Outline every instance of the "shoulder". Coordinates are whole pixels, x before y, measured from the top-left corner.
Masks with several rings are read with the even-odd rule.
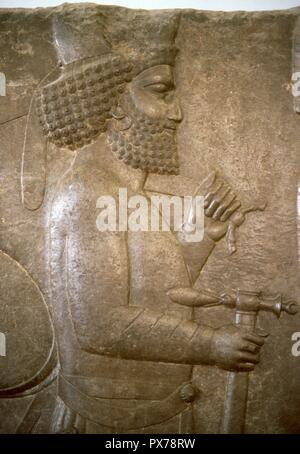
[[[99,213],[99,205],[98,201],[104,197],[117,197],[119,186],[115,178],[104,169],[100,169],[75,163],[64,175],[57,184],[50,208],[50,213],[51,224],[55,226],[64,226],[68,230],[75,228],[80,230],[90,228],[90,225],[96,225],[95,222]]]

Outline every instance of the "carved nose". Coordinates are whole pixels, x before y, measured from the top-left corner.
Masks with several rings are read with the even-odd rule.
[[[182,121],[182,113],[180,105],[178,101],[176,101],[172,103],[172,107],[171,105],[170,108],[168,112],[168,119],[171,120],[178,122]]]

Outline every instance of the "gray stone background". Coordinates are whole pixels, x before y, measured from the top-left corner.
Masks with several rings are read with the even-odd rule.
[[[198,283],[217,291],[231,291],[238,288],[278,293],[300,299],[297,232],[297,211],[296,200],[300,166],[300,117],[294,113],[291,90],[292,46],[293,29],[300,9],[278,12],[252,13],[218,13],[184,10],[177,41],[180,51],[176,68],[177,88],[185,118],[180,126],[178,136],[182,174],[199,181],[215,169],[231,184],[245,205],[259,198],[263,198],[269,203],[264,213],[250,213],[242,227],[238,231],[238,252],[229,257],[224,239],[220,242],[207,264]],[[0,99],[0,248],[23,266],[38,285],[47,301],[47,273],[44,263],[44,247],[43,209],[36,212],[24,211],[20,199],[20,168],[26,118],[32,94],[39,81],[57,64],[50,29],[49,10],[0,10],[0,71],[5,73],[7,80],[7,96]],[[285,315],[278,321],[272,314],[261,314],[259,325],[271,333],[263,350],[261,362],[251,375],[246,432],[263,433],[300,433],[300,359],[291,355],[291,334],[300,330],[300,316],[292,317]],[[202,365],[193,369],[203,394],[197,409],[197,433],[216,433],[218,429],[225,390],[226,372]],[[33,401],[32,397],[13,399],[0,399],[0,433],[15,432]],[[224,308],[202,309],[195,311],[196,319],[212,326],[218,326],[233,321],[233,311]],[[55,176],[64,171],[73,153],[52,149],[48,159],[48,196]],[[49,390],[44,391],[46,412],[50,413],[55,385]],[[43,420],[37,426],[37,431],[43,431]],[[124,10],[124,14],[134,14],[129,10]]]

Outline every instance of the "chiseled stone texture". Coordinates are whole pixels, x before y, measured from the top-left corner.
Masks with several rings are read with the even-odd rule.
[[[197,289],[207,288],[219,293],[231,293],[238,288],[275,294],[279,293],[299,301],[299,251],[297,239],[297,193],[300,165],[299,141],[300,133],[300,117],[294,112],[291,85],[293,33],[300,9],[258,13],[219,13],[181,9],[176,41],[179,50],[175,66],[176,93],[184,116],[176,132],[181,176],[200,183],[210,172],[215,171],[230,184],[244,207],[262,200],[268,202],[265,211],[248,213],[245,223],[237,229],[237,252],[230,255],[224,238],[219,241],[193,286]],[[12,352],[7,348],[7,354],[13,354],[14,363],[9,362],[9,357],[0,357],[0,387],[20,385],[37,373],[50,354],[54,358],[50,363],[55,369],[56,357],[53,349],[55,338],[50,314],[57,310],[51,306],[50,272],[47,263],[49,248],[47,240],[49,208],[57,183],[72,164],[75,151],[49,144],[47,156],[47,182],[44,200],[40,208],[33,211],[23,208],[21,200],[21,165],[26,123],[33,93],[44,77],[59,65],[51,27],[54,15],[84,18],[80,33],[89,35],[89,20],[97,10],[106,17],[108,37],[115,30],[116,43],[129,24],[133,27],[136,10],[87,4],[35,9],[0,9],[0,71],[6,75],[7,92],[5,97],[0,97],[0,268],[1,272],[0,333],[17,328],[20,341]],[[248,407],[245,429],[246,433],[300,433],[300,358],[291,355],[291,335],[300,329],[299,314],[293,317],[283,314],[279,321],[270,312],[260,312],[258,325],[270,333],[261,352],[261,360],[250,376]],[[35,394],[22,395],[16,399],[11,395],[0,395],[0,433],[30,432],[37,433],[48,432],[56,398],[56,379]],[[194,402],[193,430],[197,433],[215,433],[219,430],[228,372],[212,365],[199,364],[192,367],[191,378],[200,391],[199,399]],[[161,286],[165,278],[171,281],[175,257],[170,252],[170,271],[162,265],[167,258],[157,250],[155,265],[161,275],[157,278],[149,273],[140,285],[141,276],[133,273],[131,295],[140,300],[150,298],[151,289]],[[202,308],[197,306],[192,313],[193,321],[214,328],[234,322],[234,310],[222,307]],[[168,423],[126,431],[133,432],[171,433],[178,424],[175,419]],[[158,397],[167,384],[162,372],[157,372],[158,386],[151,392]],[[168,11],[143,13],[149,18],[160,16],[162,26],[170,20]],[[86,293],[88,299],[94,291],[99,275],[95,274]],[[143,22],[138,22],[135,39],[143,40]],[[171,313],[183,319],[189,316],[183,307]],[[147,252],[133,244],[133,259]],[[111,292],[117,295],[117,284],[110,279]],[[132,375],[128,367],[128,376],[119,377],[117,369],[115,378],[129,380]],[[189,416],[183,417],[181,431],[189,431],[184,427]],[[115,271],[120,274],[117,261],[119,256],[116,252]],[[90,185],[94,185],[92,165],[90,169],[91,180]],[[145,273],[155,270],[145,265]],[[113,368],[109,362],[102,367]],[[178,377],[183,370],[178,365]],[[14,374],[13,363],[19,371]],[[83,338],[90,348],[89,340]]]

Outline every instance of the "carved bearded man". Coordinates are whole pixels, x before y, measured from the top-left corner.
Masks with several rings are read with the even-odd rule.
[[[263,340],[255,334],[249,334],[234,326],[226,326],[216,329],[193,322],[193,308],[171,302],[167,292],[177,287],[191,288],[216,244],[226,233],[229,219],[240,206],[230,188],[216,180],[206,194],[206,220],[204,238],[200,243],[190,243],[184,234],[180,238],[172,232],[141,232],[99,231],[95,223],[98,215],[97,198],[107,194],[117,199],[119,188],[127,188],[128,195],[146,195],[144,187],[148,174],[179,174],[179,166],[176,141],[176,130],[183,117],[175,91],[174,68],[176,53],[174,43],[178,25],[178,15],[170,14],[165,16],[135,12],[135,20],[113,34],[107,24],[106,33],[89,25],[86,33],[58,20],[54,21],[54,36],[62,64],[61,77],[40,87],[36,100],[36,111],[48,143],[74,151],[74,158],[68,170],[59,178],[49,211],[49,263],[53,319],[56,333],[59,361],[58,394],[56,407],[52,419],[51,432],[121,433],[136,432],[176,433],[193,431],[192,407],[199,394],[192,380],[193,365],[205,364],[229,370],[251,371],[258,360],[258,353]],[[93,31],[94,39],[89,46],[85,44]]]

